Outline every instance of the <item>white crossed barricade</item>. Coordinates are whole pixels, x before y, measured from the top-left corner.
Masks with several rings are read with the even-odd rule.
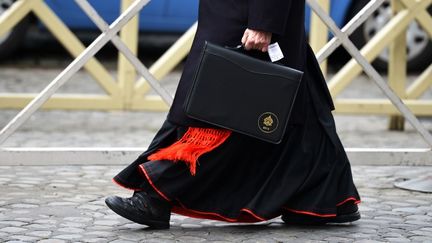
[[[159,83],[147,69],[119,38],[116,33],[147,4],[150,0],[137,0],[109,26],[104,21],[86,0],[75,0],[102,32],[102,34],[62,72],[37,96],[16,116],[0,131],[0,146],[12,134],[64,84],[91,58],[110,40],[124,55],[132,64],[136,68],[137,72],[147,80],[152,88],[157,92],[168,105],[172,104],[172,97]],[[336,36],[316,55],[320,63],[327,58],[338,46],[343,45],[351,55],[363,68],[367,75],[373,79],[384,93],[404,116],[422,136],[427,143],[432,147],[432,136],[394,92],[390,88],[385,81],[347,37],[366,20],[385,0],[371,0],[341,31],[331,18],[319,5],[315,0],[306,0],[312,9],[323,21]],[[125,160],[130,160],[143,151],[139,148],[133,149],[129,148],[111,149],[102,150],[98,148],[86,150],[82,148],[73,150],[31,150],[8,149],[0,148],[0,155],[6,155],[1,159],[13,161],[13,156],[23,152],[39,153],[40,158],[48,159],[48,153],[56,156],[50,156],[58,159],[60,157],[73,163],[78,163],[90,158],[94,164],[110,162],[108,151],[115,155],[115,161],[111,160],[111,162],[117,163],[121,161],[117,158],[122,154]],[[366,159],[388,163],[391,159],[395,159],[395,155],[399,155],[399,163],[407,162],[416,164],[429,163],[432,154],[431,149],[395,149],[391,150],[379,149],[359,149],[354,148],[346,150],[350,155],[350,159],[362,162]],[[27,161],[34,160],[33,156],[26,156]]]

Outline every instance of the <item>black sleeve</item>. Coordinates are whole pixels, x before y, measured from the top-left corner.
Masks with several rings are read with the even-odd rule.
[[[280,35],[283,35],[285,31],[292,1],[296,0],[249,0],[248,13],[248,28],[250,29],[264,31],[269,32]]]

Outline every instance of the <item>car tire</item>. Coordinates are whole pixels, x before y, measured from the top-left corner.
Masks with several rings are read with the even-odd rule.
[[[408,46],[407,44],[408,54],[408,60],[407,67],[409,71],[415,71],[424,70],[432,61],[432,42],[427,33],[419,28],[418,24],[413,22],[409,27],[410,28],[407,34]],[[384,3],[378,11],[374,14],[350,36],[350,38],[358,48],[363,47],[372,37],[376,32],[376,28],[381,24],[385,24],[385,17],[381,16],[387,14],[382,11],[389,11],[390,6],[389,3]],[[388,67],[388,49],[374,60],[373,65],[379,70],[385,71]],[[348,15],[347,21],[353,18],[369,1],[367,0],[358,0],[354,2]],[[412,47],[413,52],[410,56],[410,47]],[[432,13],[432,6],[428,11]]]
[[[8,32],[3,36],[0,37],[0,60],[4,60],[20,47],[25,39],[28,29],[30,25],[30,16],[27,16],[20,21],[12,30]],[[5,4],[12,1],[4,1],[0,0],[0,9],[0,13],[10,6]]]

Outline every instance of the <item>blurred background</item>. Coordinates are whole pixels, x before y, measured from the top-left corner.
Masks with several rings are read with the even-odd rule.
[[[182,34],[197,20],[198,0],[153,0],[141,11],[139,22],[140,35],[139,42],[140,57],[144,60],[158,57]],[[40,64],[40,58],[52,57],[58,59],[67,58],[67,53],[38,19],[30,15],[23,20],[11,31],[0,38],[0,59],[3,65],[8,63],[21,62],[25,59],[33,59],[36,64]],[[84,43],[89,44],[100,33],[95,25],[72,0],[45,0],[46,3],[57,15]],[[432,42],[425,31],[415,21],[410,24],[407,33],[407,43],[408,65],[410,71],[423,70],[432,60]],[[392,17],[390,1],[386,2],[351,36],[352,41],[360,48],[373,37]],[[367,0],[331,0],[331,17],[341,28],[359,11],[370,1]],[[120,0],[114,0],[102,1],[98,0],[89,1],[108,24],[112,22],[120,15]],[[373,64],[381,70],[386,69],[388,60],[388,51],[384,51]],[[99,55],[108,60],[117,58],[115,50],[109,45]],[[336,64],[345,61],[348,57],[341,47],[338,53],[332,56],[331,61]],[[0,14],[10,7],[15,0],[0,0]],[[305,25],[308,33],[310,29],[310,8],[307,8]],[[31,60],[25,61],[31,65]]]
[[[165,118],[166,111],[134,111],[121,109],[94,111],[53,109],[55,110],[40,110],[3,145],[12,147],[31,146],[131,146],[136,147],[146,146]],[[12,29],[0,38],[0,93],[38,93],[66,67],[74,59],[57,40],[38,18],[30,13]],[[150,66],[182,35],[197,21],[198,0],[153,0],[140,12],[139,23],[138,57],[146,66]],[[366,114],[340,114],[336,113],[337,127],[345,147],[428,147],[408,123],[403,132],[388,129],[388,115]],[[416,21],[412,21],[406,30],[407,84],[412,83],[432,61],[432,42],[428,35]],[[45,2],[65,24],[87,46],[101,33],[93,23],[72,0],[45,0]],[[363,46],[390,21],[393,15],[389,0],[376,11],[351,35],[351,39],[359,48]],[[364,0],[330,0],[330,15],[339,27],[343,26],[370,1]],[[384,96],[374,82],[364,75],[359,75],[337,98],[383,98]],[[85,70],[80,70],[58,93],[105,94],[101,88]],[[121,0],[88,0],[108,24],[119,16]],[[95,56],[113,76],[117,75],[118,51],[109,43]],[[341,47],[330,56],[327,77],[329,79],[350,60],[350,56]],[[162,84],[173,94],[181,74],[182,63],[175,70],[161,80]],[[385,77],[389,59],[388,48],[376,58],[373,64]],[[20,109],[2,109],[0,113],[0,126],[6,125],[17,113]],[[0,0],[0,15],[13,4],[16,0]],[[307,7],[305,24],[308,34],[310,29],[310,9]],[[429,115],[420,118],[427,127],[432,129],[432,121]],[[421,98],[430,100],[432,96],[432,88],[429,88]],[[427,10],[432,13],[432,6]]]

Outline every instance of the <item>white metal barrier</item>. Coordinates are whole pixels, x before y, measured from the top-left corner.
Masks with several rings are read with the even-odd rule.
[[[334,41],[336,46],[342,44],[349,53],[362,67],[365,72],[378,86],[400,112],[420,134],[429,146],[432,148],[432,136],[411,111],[393,91],[382,77],[366,59],[352,42],[349,38],[348,34],[341,31],[333,20],[319,5],[315,0],[307,0],[308,4],[329,28],[339,42]],[[375,5],[382,4],[382,0],[371,1],[372,4],[368,7]],[[355,23],[357,17],[355,17],[353,23]],[[358,14],[358,19],[362,16]]]

